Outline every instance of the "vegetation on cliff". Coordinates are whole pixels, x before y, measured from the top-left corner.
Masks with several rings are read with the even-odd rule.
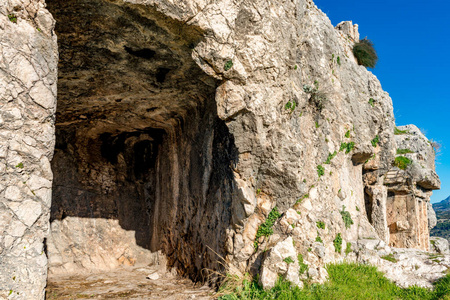
[[[436,282],[434,290],[413,286],[406,289],[402,289],[384,277],[382,273],[377,270],[376,267],[351,263],[343,263],[341,264],[331,264],[326,267],[329,274],[329,281],[323,284],[311,284],[306,280],[304,289],[291,285],[289,282],[279,279],[275,287],[269,290],[265,290],[255,281],[243,280],[241,285],[233,287],[232,291],[226,288],[231,285],[224,284],[222,292],[229,293],[219,297],[220,300],[255,299],[347,299],[371,299],[390,300],[394,299],[427,300],[450,299],[450,274]]]
[[[373,45],[373,42],[369,40],[366,38],[355,44],[353,48],[353,53],[355,56],[357,60],[359,65],[362,65],[366,67],[373,68],[374,68],[378,60],[378,57]]]

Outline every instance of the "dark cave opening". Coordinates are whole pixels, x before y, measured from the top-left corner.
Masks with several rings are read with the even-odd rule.
[[[205,268],[218,269],[217,254],[224,256],[225,230],[230,225],[230,210],[234,177],[230,166],[237,162],[237,153],[232,136],[223,121],[218,118],[214,99],[217,82],[202,71],[191,58],[192,45],[198,42],[201,32],[177,21],[166,19],[152,9],[129,4],[102,0],[79,0],[75,1],[49,0],[48,7],[57,21],[56,29],[60,52],[55,154],[52,163],[54,177],[51,213],[51,233],[47,241],[50,274],[70,274],[87,271],[91,272],[111,270],[122,265],[154,264],[161,253],[165,256],[169,267],[175,267],[180,274],[201,281],[201,270]]]

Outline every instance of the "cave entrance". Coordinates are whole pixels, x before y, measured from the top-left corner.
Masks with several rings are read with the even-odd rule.
[[[217,268],[217,253],[224,256],[225,230],[230,224],[230,193],[233,177],[230,165],[237,157],[232,138],[223,122],[217,116],[214,98],[217,82],[202,71],[192,59],[192,49],[201,38],[200,30],[163,16],[150,7],[106,0],[48,0],[47,5],[57,22],[56,28],[60,53],[58,88],[58,106],[56,114],[56,146],[52,165],[54,179],[50,235],[47,240],[49,274],[69,274],[110,270],[122,266],[166,263],[183,275],[199,280],[203,268]]]

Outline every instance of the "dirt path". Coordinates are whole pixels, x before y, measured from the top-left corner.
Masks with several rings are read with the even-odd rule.
[[[91,274],[72,276],[61,276],[53,275],[49,276],[46,300],[92,299],[169,299],[173,300],[196,299],[206,300],[213,299],[214,291],[206,286],[194,286],[191,280],[185,279],[175,278],[169,275],[160,276],[154,269],[147,267],[143,268],[123,268],[110,272],[98,274]],[[152,273],[152,280],[146,277]]]

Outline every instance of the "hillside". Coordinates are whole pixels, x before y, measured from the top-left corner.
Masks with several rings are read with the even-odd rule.
[[[437,224],[431,231],[430,234],[432,236],[442,237],[450,240],[450,196],[445,199],[439,202],[432,205],[434,210],[435,210],[438,223]]]

